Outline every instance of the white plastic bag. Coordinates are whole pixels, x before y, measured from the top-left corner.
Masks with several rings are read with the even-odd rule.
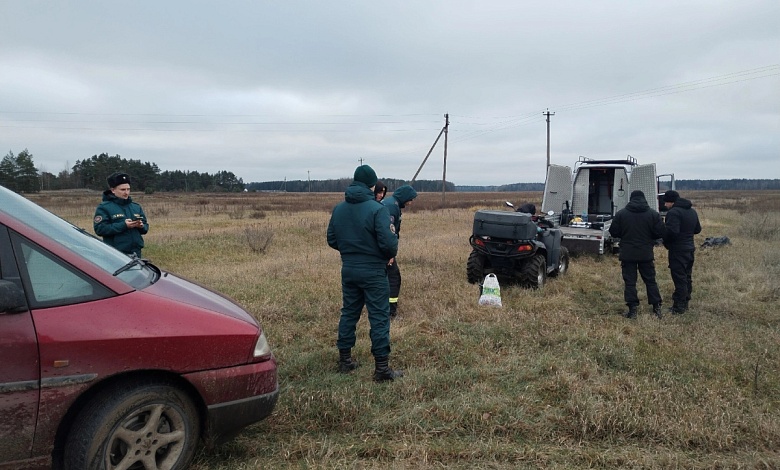
[[[500,293],[500,288],[498,280],[494,273],[490,273],[485,278],[482,287],[482,293],[479,299],[479,305],[489,305],[501,307],[502,305]]]

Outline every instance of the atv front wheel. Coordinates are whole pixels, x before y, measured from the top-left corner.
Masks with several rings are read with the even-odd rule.
[[[556,276],[564,274],[568,271],[570,258],[569,252],[566,247],[561,247],[559,257],[558,264],[555,270],[550,273],[550,276]]]
[[[521,267],[520,276],[520,280],[528,287],[535,289],[542,288],[546,279],[546,260],[544,255],[537,254]]]
[[[470,254],[467,263],[467,279],[470,284],[481,284],[488,273],[485,272],[485,266],[490,264],[487,258],[484,254],[474,250]]]

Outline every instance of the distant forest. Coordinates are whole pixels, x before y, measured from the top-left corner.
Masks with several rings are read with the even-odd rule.
[[[676,189],[681,191],[690,190],[780,190],[780,179],[730,179],[726,180],[675,180]],[[341,192],[350,184],[351,179],[340,179],[338,180],[306,181],[302,180],[288,181],[255,182],[245,185],[249,191],[323,192]],[[544,191],[544,183],[518,183],[503,185],[480,186],[476,185],[458,185],[448,182],[446,187],[448,192],[517,192]],[[442,188],[441,181],[431,180],[416,180],[413,185],[418,192],[439,192]],[[403,180],[390,179],[382,181],[388,186],[390,192],[399,186],[410,182]]]
[[[232,172],[225,170],[213,174],[181,170],[161,171],[155,163],[123,158],[118,155],[110,156],[105,153],[76,161],[74,165],[55,174],[37,170],[31,153],[26,148],[16,156],[11,150],[0,162],[0,185],[17,192],[37,192],[43,190],[74,189],[85,189],[102,190],[107,189],[106,176],[118,171],[129,173],[133,190],[149,193],[157,191],[184,192],[232,192],[255,191],[319,192],[342,192],[351,183],[351,179],[274,181],[245,183]],[[726,179],[722,180],[676,180],[677,190],[780,190],[780,179]],[[520,183],[487,186],[467,185],[457,185],[447,181],[446,192],[513,192],[544,191],[544,183]],[[416,180],[412,186],[419,192],[439,192],[443,189],[441,180]],[[410,184],[409,180],[395,179],[382,179],[391,192],[403,184]]]

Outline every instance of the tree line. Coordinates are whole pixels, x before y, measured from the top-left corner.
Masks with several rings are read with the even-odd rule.
[[[273,181],[245,183],[232,172],[223,170],[214,174],[195,171],[161,171],[155,163],[123,158],[119,155],[111,156],[105,153],[77,161],[72,167],[64,169],[56,174],[36,170],[32,155],[27,148],[15,155],[11,150],[0,162],[0,185],[17,192],[37,192],[41,190],[80,189],[107,190],[106,176],[118,171],[129,173],[134,190],[150,193],[156,191],[187,192],[240,192],[246,190],[255,191],[318,192],[342,192],[352,182],[351,178],[316,180]],[[724,180],[676,180],[677,190],[780,190],[780,179],[728,179]],[[445,182],[446,192],[501,192],[544,191],[544,183],[518,183],[496,186],[457,186],[450,182]],[[411,185],[419,192],[438,192],[442,190],[442,180],[417,180]],[[388,178],[382,180],[391,192],[401,185],[410,184],[408,180]]]
[[[16,155],[11,150],[0,162],[0,185],[17,192],[37,192],[41,190],[78,189],[106,190],[107,186],[106,177],[115,172],[124,172],[130,175],[133,190],[149,193],[157,191],[228,192],[239,192],[245,189],[244,181],[229,171],[222,171],[212,174],[195,171],[161,171],[155,163],[123,158],[119,154],[112,156],[104,153],[82,160],[77,160],[71,168],[66,168],[56,174],[37,170],[31,153],[26,149]]]
[[[343,192],[352,182],[352,178],[339,178],[341,179],[318,180],[305,180],[254,182],[246,184],[247,191],[275,191],[298,192]],[[380,179],[388,188],[388,194],[398,187],[406,184],[410,184],[419,192],[438,192],[442,190],[442,184],[441,180],[416,180],[412,185],[408,180],[388,178],[389,179]],[[453,192],[457,189],[453,183],[446,182],[446,191]]]

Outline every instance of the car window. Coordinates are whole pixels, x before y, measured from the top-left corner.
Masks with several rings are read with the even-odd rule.
[[[110,297],[114,294],[108,289],[61,260],[41,247],[16,234],[12,234],[12,240],[21,276],[27,292],[28,300],[32,308],[40,308],[66,305]]]

